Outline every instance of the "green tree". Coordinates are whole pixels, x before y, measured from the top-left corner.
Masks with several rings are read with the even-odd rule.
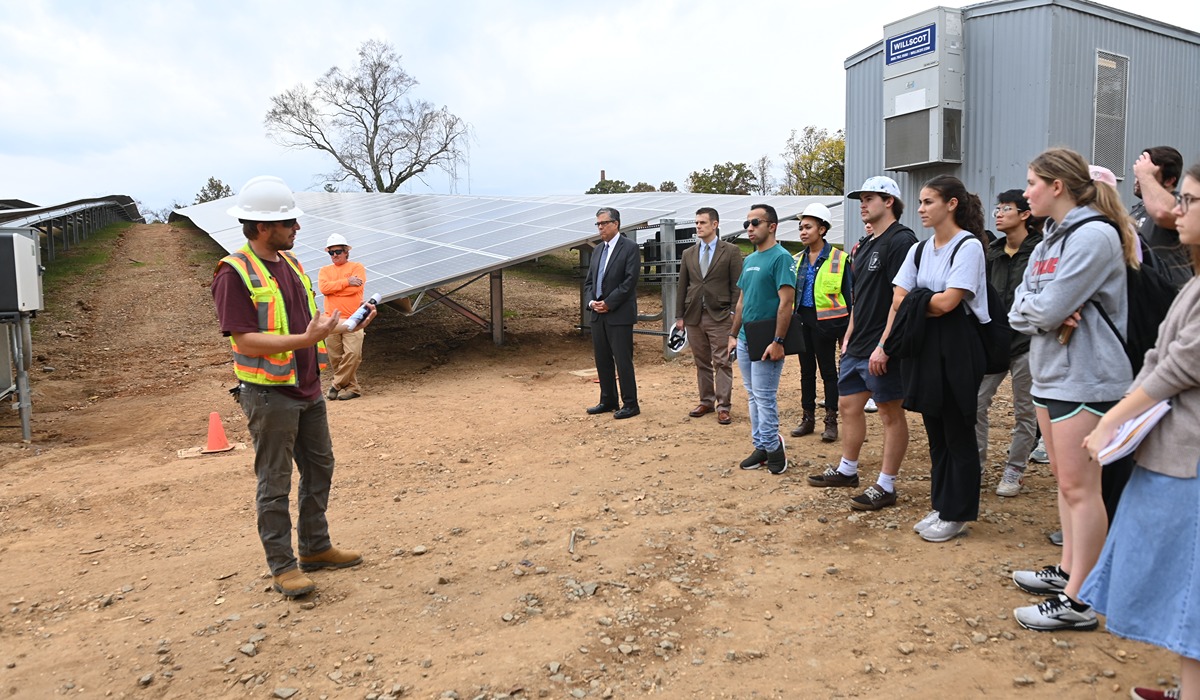
[[[196,196],[193,204],[199,204],[232,196],[234,193],[230,187],[214,177],[210,177],[205,185]]]
[[[635,192],[639,193],[644,192],[656,192],[655,187],[643,181],[639,181],[638,183],[633,186],[630,190],[630,192]]]
[[[403,70],[399,56],[390,44],[370,39],[359,47],[359,61],[348,72],[334,66],[311,87],[301,84],[271,98],[271,107],[263,120],[270,137],[287,148],[314,149],[331,155],[338,169],[322,177],[335,183],[354,182],[365,191],[393,193],[403,183],[435,167],[453,175],[457,164],[464,159],[470,126],[446,109],[409,96],[418,81]]]
[[[726,194],[738,194],[745,195],[756,191],[758,186],[758,179],[748,166],[744,163],[728,163],[715,165],[710,169],[693,172],[688,176],[687,187],[690,192],[697,193]]]
[[[661,183],[658,189],[661,192],[678,192],[678,188],[675,182],[669,180]]]
[[[793,130],[782,155],[784,162],[784,174],[778,193],[784,195],[839,195],[844,193],[845,161],[845,135],[843,129],[831,134],[825,129],[820,129],[814,126],[806,126],[800,134]]]
[[[620,180],[616,180],[602,179],[594,186],[585,192],[585,194],[602,194],[625,193],[629,192],[631,188],[628,184]]]

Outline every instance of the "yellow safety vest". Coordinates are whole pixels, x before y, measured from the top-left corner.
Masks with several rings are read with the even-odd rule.
[[[814,298],[817,321],[846,317],[849,313],[849,308],[842,293],[842,288],[847,256],[842,250],[833,247],[825,265],[818,268],[814,283]]]
[[[249,291],[257,311],[259,332],[281,335],[290,334],[284,299],[278,284],[263,263],[247,244],[236,252],[222,259],[217,266],[218,272],[221,264],[227,264],[239,274]],[[297,367],[294,351],[288,351],[266,355],[251,355],[240,352],[232,334],[230,340],[233,353],[235,374],[240,381],[261,385],[298,386]],[[318,315],[311,281],[296,258],[289,251],[280,251],[280,255],[296,273],[302,282],[306,292],[310,314],[314,318]],[[322,371],[327,367],[328,357],[324,340],[317,342],[317,358],[319,367]]]

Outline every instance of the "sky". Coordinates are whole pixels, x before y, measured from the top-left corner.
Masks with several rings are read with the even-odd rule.
[[[751,163],[766,154],[777,164],[790,133],[810,125],[834,131],[845,126],[845,59],[883,38],[883,25],[936,6],[933,0],[857,0],[853,3],[758,0],[610,0],[601,4],[562,0],[397,1],[327,0],[258,1],[0,0],[0,199],[16,198],[42,205],[111,194],[129,194],[152,210],[191,202],[211,176],[237,189],[254,175],[280,175],[296,190],[321,190],[333,160],[312,150],[289,150],[269,139],[263,123],[271,97],[301,83],[311,84],[331,67],[351,68],[364,40],[389,41],[402,57],[403,68],[419,81],[411,95],[448,109],[472,125],[469,159],[455,178],[436,170],[406,184],[402,191],[494,195],[578,194],[596,184],[603,168],[610,180],[684,183],[691,172],[729,161]],[[1200,32],[1200,5],[1172,0],[1110,0],[1104,4]]]

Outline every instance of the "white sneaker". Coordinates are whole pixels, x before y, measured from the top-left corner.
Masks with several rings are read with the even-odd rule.
[[[939,517],[921,532],[920,535],[926,541],[939,543],[948,541],[962,534],[965,534],[967,530],[967,523],[958,521],[947,521],[943,520]]]
[[[919,534],[939,519],[939,511],[933,510],[928,513],[925,517],[916,523],[913,527],[913,531]]]
[[[1099,625],[1095,611],[1090,606],[1084,611],[1075,611],[1065,594],[1061,593],[1056,596],[1046,599],[1043,603],[1013,609],[1014,617],[1021,626],[1031,630],[1040,631],[1073,630],[1093,630]]]
[[[1038,442],[1035,448],[1031,453],[1028,460],[1039,464],[1049,464],[1050,460],[1044,444],[1044,438],[1039,438]]]
[[[867,413],[875,413],[879,410],[873,398],[868,398],[863,410]]]
[[[1015,584],[1024,591],[1036,595],[1051,595],[1063,592],[1069,581],[1069,577],[1058,565],[1050,565],[1038,571],[1020,570],[1013,572],[1012,577]]]
[[[996,489],[996,495],[1003,497],[1014,497],[1020,494],[1023,486],[1023,473],[1016,470],[1010,467],[1006,467],[1004,474]]]

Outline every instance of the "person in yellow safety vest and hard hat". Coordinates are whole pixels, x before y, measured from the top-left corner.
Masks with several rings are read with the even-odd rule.
[[[341,319],[339,312],[326,317],[317,312],[311,282],[292,251],[299,225],[296,217],[302,214],[289,187],[278,177],[260,176],[246,182],[228,213],[239,220],[248,243],[218,263],[211,288],[222,332],[230,338],[239,385],[234,391],[247,418],[255,449],[257,527],[276,591],[289,598],[305,595],[316,588],[305,572],[319,569],[352,567],[363,562],[360,553],[332,547],[326,517],[334,462],[325,401],[321,391],[320,371],[326,364],[325,339]],[[299,474],[298,562],[293,552],[289,500],[293,459]],[[363,326],[376,316],[373,308]]]
[[[338,310],[343,318],[351,316],[363,304],[364,286],[367,278],[364,265],[349,260],[352,247],[344,236],[335,232],[327,238],[325,249],[332,259],[332,264],[321,267],[318,274],[318,288],[324,299],[324,308],[326,315]],[[326,339],[329,353],[330,365],[334,372],[333,380],[326,396],[330,400],[351,400],[359,397],[361,392],[356,373],[362,361],[362,348],[365,332],[361,325],[348,332],[340,323]]]
[[[815,432],[816,376],[819,368],[825,393],[825,427],[820,439],[825,442],[838,440],[837,408],[838,404],[836,348],[848,326],[852,285],[848,255],[824,239],[831,228],[829,208],[814,202],[805,208],[799,220],[800,239],[805,248],[795,255],[797,274],[796,312],[802,324],[805,348],[799,355],[801,370],[801,404],[803,415],[800,424],[790,433],[797,438]]]

